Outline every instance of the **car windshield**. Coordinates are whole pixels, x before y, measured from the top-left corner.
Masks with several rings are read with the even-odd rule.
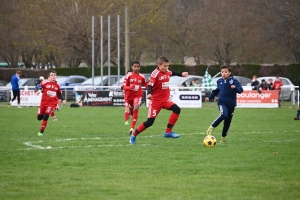
[[[172,84],[176,84],[181,83],[184,78],[185,77],[173,76],[171,78],[170,76],[169,83]]]
[[[63,84],[67,79],[69,77],[57,77],[56,80],[59,84]]]
[[[98,77],[94,77],[94,85],[96,85],[100,86],[101,84],[101,76],[96,76]],[[90,78],[88,79],[81,84],[82,85],[92,85],[92,78]],[[104,80],[108,78],[105,76],[103,76],[103,81],[106,81]]]

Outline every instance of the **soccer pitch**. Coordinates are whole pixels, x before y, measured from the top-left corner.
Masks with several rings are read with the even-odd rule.
[[[297,108],[260,109],[236,109],[225,145],[219,143],[223,122],[214,130],[213,134],[217,139],[217,145],[213,148],[204,147],[202,143],[206,131],[211,122],[220,114],[215,103],[206,107],[199,109],[192,109],[182,108],[180,117],[173,130],[182,136],[178,139],[167,139],[162,137],[171,111],[162,110],[152,127],[141,133],[137,138],[136,145],[129,145],[129,126],[124,125],[123,115],[124,107],[86,107],[76,108],[62,107],[60,112],[55,112],[58,119],[55,123],[50,117],[43,137],[37,137],[41,122],[36,119],[37,107],[19,109],[0,106],[1,125],[0,158],[0,199],[168,199],[172,200],[177,199],[300,199],[300,121],[293,121]],[[147,108],[141,107],[137,126],[147,118]]]

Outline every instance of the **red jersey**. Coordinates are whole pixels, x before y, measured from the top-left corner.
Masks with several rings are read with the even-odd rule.
[[[143,96],[142,85],[144,85],[147,89],[148,85],[143,74],[138,73],[138,74],[131,72],[129,72],[125,77],[125,78],[122,85],[124,89],[127,87],[134,85],[134,88],[132,89],[126,89],[125,93],[125,97],[126,99],[128,98],[141,97]]]
[[[41,104],[46,105],[57,105],[58,99],[58,97],[61,93],[60,85],[56,82],[54,82],[47,80],[45,80],[40,83],[43,93],[42,91],[42,95]]]
[[[150,80],[148,85],[153,87],[152,90],[152,95],[151,100],[154,101],[154,100],[157,101],[163,102],[169,100],[170,95],[170,91],[168,83],[169,82],[169,78],[172,74],[173,73],[169,70],[168,70],[165,72],[160,71],[157,67],[152,73],[150,79]]]
[[[282,82],[281,81],[277,81],[275,80],[272,86],[273,89],[276,90],[281,90],[281,86],[283,86]]]

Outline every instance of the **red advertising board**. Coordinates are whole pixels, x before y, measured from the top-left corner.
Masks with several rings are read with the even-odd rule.
[[[259,93],[255,90],[250,90],[252,91],[244,91],[243,93],[239,94],[237,94],[237,107],[244,108],[274,108],[278,107],[278,91],[270,90],[266,90]]]

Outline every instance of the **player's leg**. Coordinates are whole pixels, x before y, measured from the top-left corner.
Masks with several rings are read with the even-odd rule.
[[[16,90],[13,90],[12,93],[13,93],[13,97],[12,98],[8,104],[8,107],[9,109],[11,105],[14,100],[15,100],[17,96],[16,93],[17,95]]]
[[[130,123],[128,122],[130,113],[129,103],[126,99],[125,103],[125,107],[124,118],[125,123],[123,124],[127,125]]]
[[[294,120],[299,120],[300,114],[300,105],[299,103],[298,109],[296,114],[296,118],[295,116]],[[300,98],[300,97],[299,96],[299,98]]]
[[[226,139],[224,138],[227,136],[229,128],[230,128],[231,123],[234,112],[234,107],[228,107],[228,114],[227,118],[224,119],[224,124],[222,132],[222,135],[221,142],[225,142]]]
[[[153,125],[154,122],[156,117],[159,113],[161,109],[160,105],[153,105],[151,99],[149,102],[148,115],[148,116],[147,120],[139,125],[138,128],[133,131],[130,138],[130,144],[135,144],[135,141],[138,134],[142,132],[149,127]]]
[[[164,135],[165,138],[178,138],[181,136],[179,135],[174,133],[172,130],[177,121],[179,117],[180,113],[181,110],[179,106],[173,102],[169,101],[167,102],[166,102],[163,108],[167,109],[172,111],[172,113],[169,118],[168,122]]]
[[[16,94],[18,103],[18,108],[22,108],[20,105],[20,90],[16,90]]]
[[[53,119],[53,121],[57,121],[57,120],[54,110],[50,115]]]
[[[222,121],[228,117],[228,110],[226,106],[224,105],[219,105],[219,108],[220,114],[214,122],[213,120],[213,122],[210,126],[206,132],[207,135],[211,135],[214,128],[216,128]]]
[[[132,108],[133,115],[131,125],[131,129],[130,131],[134,129],[135,126],[138,118],[138,114],[139,106],[141,101],[141,97],[136,97],[138,98],[134,98],[133,103],[133,110]]]
[[[46,109],[43,116],[42,121],[40,128],[40,133],[39,131],[38,136],[42,136],[47,125],[48,119],[51,114],[55,109],[56,106],[47,106],[45,107]]]

